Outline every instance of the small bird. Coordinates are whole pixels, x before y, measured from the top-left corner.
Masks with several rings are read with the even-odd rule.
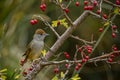
[[[42,56],[41,52],[44,46],[44,41],[45,37],[49,35],[50,34],[45,33],[45,31],[41,29],[38,29],[35,31],[35,35],[34,33],[33,39],[28,46],[27,49],[23,55],[24,57],[25,55],[24,63],[23,61],[22,66],[26,61],[27,63],[27,60],[33,61],[33,60],[38,58]]]

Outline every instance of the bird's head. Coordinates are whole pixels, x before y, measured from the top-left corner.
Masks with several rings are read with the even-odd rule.
[[[45,37],[49,35],[49,33],[48,35],[45,31],[41,29],[37,29],[35,32],[34,37],[34,39],[42,41],[46,38]]]

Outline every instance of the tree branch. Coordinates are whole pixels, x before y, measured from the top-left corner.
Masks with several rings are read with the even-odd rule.
[[[72,60],[74,61],[65,60],[61,60],[63,61],[55,61],[43,62],[40,64],[45,66],[52,65],[57,65],[65,63],[70,64],[77,63],[81,63],[83,61],[81,60],[76,60],[78,61]],[[92,58],[87,61],[87,63],[90,63],[96,61],[105,61],[107,57],[108,58],[111,54],[115,54],[120,52],[120,51],[115,51],[113,52],[107,53],[103,55]]]
[[[85,44],[95,44],[96,41],[87,41],[78,37],[79,36],[75,36],[71,35],[70,37],[74,39],[78,40],[84,43]]]
[[[120,9],[120,6],[113,3],[107,0],[102,0],[105,2],[115,7],[119,7]]]
[[[83,22],[84,20],[89,14],[89,12],[88,11],[84,11],[82,15],[81,13],[81,16],[76,19],[73,24],[74,24],[74,25],[68,28],[64,33],[55,43],[51,48],[51,50],[55,53],[58,49],[68,37],[70,37],[71,34],[76,28],[81,22],[82,24],[82,20]],[[53,54],[49,51],[48,50],[46,57],[47,59],[51,57]]]

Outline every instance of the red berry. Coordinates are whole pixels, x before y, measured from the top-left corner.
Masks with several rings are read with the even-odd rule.
[[[89,10],[88,6],[84,6],[84,10]]]
[[[20,65],[23,66],[25,62],[23,58],[20,62]]]
[[[30,20],[31,25],[34,25],[35,23],[36,22],[32,19],[33,20]]]
[[[67,13],[69,12],[69,9],[67,8],[63,10]]]
[[[76,65],[80,68],[82,65],[79,63]]]
[[[60,24],[60,21],[58,19],[57,26],[61,25]]]
[[[43,12],[44,10],[45,12],[46,6],[45,4],[41,4],[40,7],[40,8]]]
[[[56,67],[54,70],[54,73],[58,73],[59,71],[58,67],[57,69]]]
[[[114,58],[115,57],[113,53],[112,55],[111,53],[110,58]]]
[[[68,59],[70,58],[69,54],[68,53],[67,55],[64,56]]]
[[[79,2],[77,0],[75,4],[77,6],[79,6]]]
[[[95,0],[94,0],[93,5],[96,6],[97,5],[97,1]]]
[[[113,49],[115,51],[119,50],[117,48],[117,47],[114,46]]]
[[[96,13],[99,14],[102,12],[99,10],[98,9]]]
[[[46,9],[46,4],[42,4],[44,9]]]
[[[112,29],[117,29],[117,27],[118,26],[114,25],[113,24]]]
[[[93,6],[91,5],[89,5],[88,8],[91,12],[93,10]]]
[[[34,19],[34,24],[38,23],[38,20],[36,19]]]
[[[65,64],[65,67],[68,68],[69,66],[69,64]]]
[[[43,12],[44,10],[43,5],[40,5],[40,8]]]
[[[88,50],[92,50],[92,47],[88,45],[87,48]]]
[[[69,53],[65,52],[64,51],[64,55],[67,55]]]
[[[88,3],[88,1],[84,1],[84,5],[87,5]]]
[[[75,70],[78,71],[79,69],[78,65],[77,67],[76,65]]]
[[[43,9],[43,5],[40,5],[40,9],[42,10]]]
[[[89,57],[90,56],[85,56],[85,60],[86,58],[88,61]]]
[[[24,71],[23,73],[22,71],[23,76],[26,76],[27,74],[28,73]]]
[[[103,14],[103,18],[106,19],[107,19],[107,15],[105,14]]]
[[[116,0],[116,5],[120,5],[120,1],[118,0]]]
[[[83,58],[82,61],[82,63],[86,62],[86,59]]]
[[[66,52],[64,52],[65,57],[68,59],[70,58],[70,55]]]
[[[93,51],[89,49],[87,51],[89,54]]]
[[[103,28],[99,28],[99,32],[102,32],[103,30]]]
[[[110,59],[109,57],[108,62],[112,62],[113,61],[111,57]]]
[[[33,69],[34,68],[29,68],[29,71],[32,71]]]
[[[112,37],[115,38],[116,36],[116,34],[114,33],[112,33]]]

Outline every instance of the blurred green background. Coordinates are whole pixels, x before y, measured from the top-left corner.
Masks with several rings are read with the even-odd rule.
[[[50,34],[50,36],[45,39],[46,44],[50,47],[53,45],[57,38],[55,36],[52,31],[39,20],[38,24],[32,26],[29,22],[32,17],[32,15],[36,14],[41,16],[47,21],[48,21],[50,24],[52,20],[57,20],[61,13],[61,12],[57,10],[59,9],[56,5],[47,1],[46,2],[47,8],[45,12],[43,12],[39,9],[40,3],[41,5],[41,0],[0,0],[0,48],[0,70],[6,68],[8,69],[5,75],[7,76],[7,80],[15,80],[13,79],[15,78],[11,77],[15,72],[15,70],[19,70],[21,66],[20,66],[19,62],[22,57],[22,55],[25,50],[27,45],[32,39],[34,33],[37,28],[41,28],[45,30],[46,32]],[[98,66],[93,65],[95,64],[89,64],[85,66],[80,74],[82,80],[115,80],[119,79],[120,69],[120,65],[116,64],[112,65],[109,65],[104,62],[101,62],[97,64]],[[73,34],[76,36],[78,36],[83,39],[90,41],[91,40],[91,36],[94,35],[94,39],[97,40],[101,33],[98,32],[98,30],[102,25],[103,27],[102,20],[92,16],[89,16],[85,21],[77,27]],[[111,48],[112,45],[115,44],[119,47],[120,43],[120,34],[118,33],[117,32],[117,36],[114,40],[111,36],[111,29],[108,30],[108,31],[97,48],[95,52],[97,53],[92,56],[93,57],[99,55],[103,52],[108,52],[112,51]],[[70,55],[74,55],[75,49],[75,45],[77,44],[82,45],[82,43],[76,40],[69,38],[69,39],[65,41],[64,45],[57,52],[66,51],[70,53]],[[80,6],[78,7],[75,6],[75,0],[74,1],[74,3],[71,4],[69,8],[70,10],[69,15],[73,22],[83,11],[83,0],[77,0],[80,1]],[[52,73],[51,68],[47,67],[41,71],[45,73],[43,74],[40,73],[37,79],[36,80],[44,79],[45,80],[50,80],[50,78],[54,76],[50,74]],[[113,7],[107,4],[103,4],[103,9],[104,13],[109,14],[112,8]],[[60,34],[61,34],[65,31],[65,27],[60,26],[54,29]],[[120,27],[120,16],[117,16],[117,17],[114,22],[118,27],[118,31],[120,30],[119,25]],[[19,80],[23,80],[22,76]],[[115,2],[112,0],[111,0],[111,1]]]

